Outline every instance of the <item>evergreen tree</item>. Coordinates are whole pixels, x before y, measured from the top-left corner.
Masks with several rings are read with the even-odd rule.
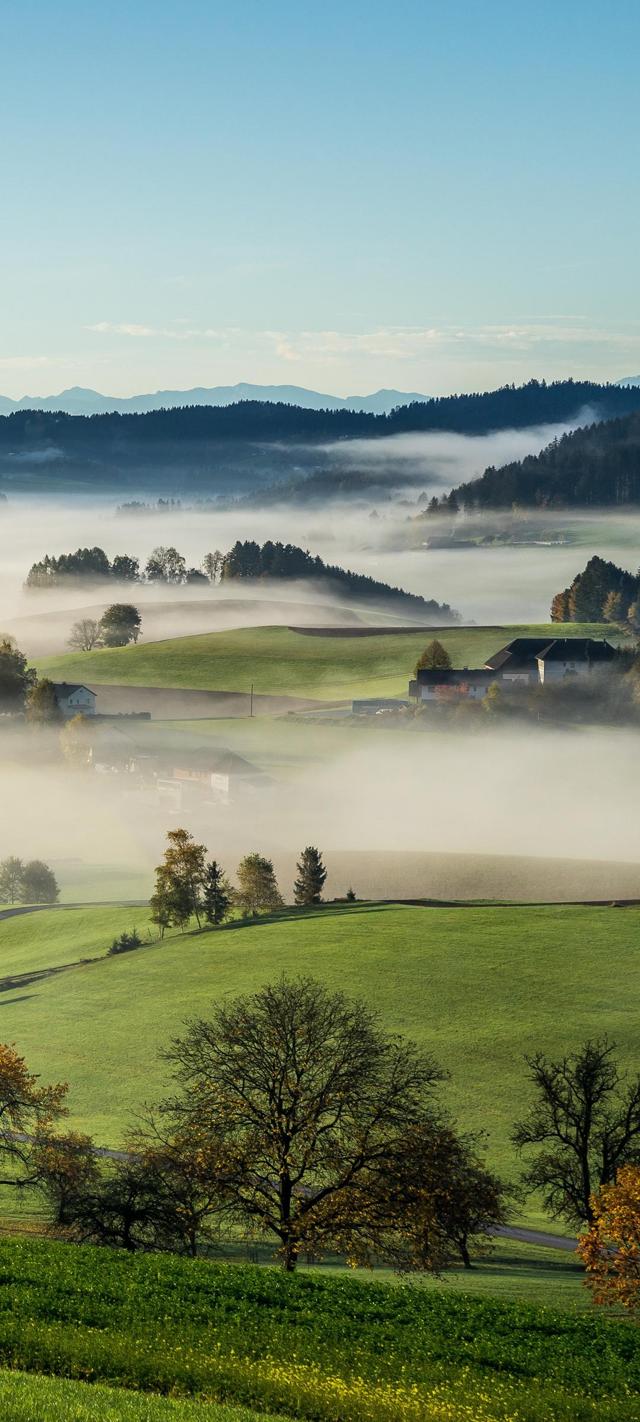
[[[243,857],[237,872],[238,886],[234,895],[236,903],[247,912],[272,911],[283,906],[283,900],[278,888],[273,863],[256,852]]]
[[[426,647],[419,658],[416,664],[416,673],[422,669],[438,669],[436,670],[451,669],[452,664],[450,656],[445,647],[441,644],[439,640],[434,639]]]
[[[207,864],[203,886],[202,903],[206,921],[217,926],[227,917],[232,901],[232,892],[231,887],[220,865],[214,860]]]
[[[294,884],[294,896],[296,904],[303,906],[315,905],[322,902],[322,891],[328,875],[319,850],[312,846],[307,846],[303,851],[300,860],[297,865],[298,876]]]

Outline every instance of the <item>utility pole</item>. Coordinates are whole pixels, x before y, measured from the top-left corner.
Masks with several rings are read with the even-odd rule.
[[[253,718],[253,703],[254,685],[255,684],[251,683],[250,690],[250,717]]]

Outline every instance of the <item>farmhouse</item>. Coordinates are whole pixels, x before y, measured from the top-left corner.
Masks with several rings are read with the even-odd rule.
[[[494,654],[478,669],[419,669],[415,678],[409,682],[409,696],[420,701],[436,701],[461,699],[478,700],[485,696],[490,685],[497,683],[505,690],[515,686],[530,686],[560,682],[574,678],[583,679],[594,673],[605,670],[616,656],[615,648],[604,639],[578,638],[522,638],[513,640]]]
[[[69,718],[79,714],[86,716],[96,715],[96,693],[83,684],[72,684],[63,682],[54,684],[54,689],[58,706],[63,715]]]
[[[593,671],[604,667],[616,657],[616,649],[603,639],[581,638],[516,638],[487,660],[484,667],[494,672],[494,678],[502,683],[509,682],[531,685],[551,680],[558,681],[566,677],[587,676]]]
[[[177,809],[188,808],[199,803],[225,805],[254,794],[272,783],[271,779],[250,762],[232,752],[222,749],[182,751],[179,759],[163,764],[156,775],[156,785],[159,797]]]
[[[443,670],[419,669],[416,678],[409,683],[409,695],[419,700],[426,701],[466,699],[477,700],[484,698],[489,687],[496,679],[495,673],[484,669],[472,670],[466,668],[461,670],[449,669]]]

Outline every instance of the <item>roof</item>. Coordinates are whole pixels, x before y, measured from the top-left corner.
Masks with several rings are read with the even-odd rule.
[[[554,640],[538,654],[538,659],[546,662],[555,661],[573,661],[577,660],[602,661],[610,660],[616,655],[615,650],[606,640],[598,640],[586,638],[564,638]]]
[[[87,692],[95,698],[96,693],[84,684],[77,684],[62,682],[60,683],[53,683],[56,696],[68,697],[73,694],[81,690]]]
[[[418,685],[438,686],[467,684],[471,681],[475,684],[490,684],[495,678],[493,672],[486,669],[465,669],[419,669],[416,678]]]
[[[485,661],[485,667],[493,671],[522,669],[532,671],[534,662],[540,659],[547,660],[598,661],[610,660],[615,654],[615,649],[603,639],[579,638],[561,638],[549,640],[548,636],[543,638],[531,638],[523,637],[514,639]]]
[[[543,649],[550,644],[548,637],[542,638],[530,638],[522,637],[514,639],[504,647],[490,657],[484,664],[486,668],[496,671],[500,669],[507,663],[531,666]]]

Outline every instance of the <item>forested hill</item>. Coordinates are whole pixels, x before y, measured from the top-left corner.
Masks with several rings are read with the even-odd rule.
[[[459,487],[455,492],[459,503],[469,507],[498,509],[511,507],[514,503],[525,506],[577,507],[614,506],[640,503],[640,412],[579,429],[553,442],[539,454],[497,468],[489,467],[481,477]]]
[[[389,414],[378,415],[348,410],[317,410],[267,402],[243,401],[224,407],[198,406],[157,410],[142,414],[111,413],[87,416],[51,412],[22,410],[0,418],[0,455],[54,448],[69,455],[90,454],[122,457],[127,449],[133,454],[166,443],[200,443],[210,441],[320,441],[348,438],[383,436],[412,431],[444,430],[475,435],[503,428],[519,428],[574,419],[587,408],[593,418],[603,419],[640,409],[640,389],[569,381],[551,383],[532,381],[522,387],[506,386],[493,392],[442,397],[401,406]]]

